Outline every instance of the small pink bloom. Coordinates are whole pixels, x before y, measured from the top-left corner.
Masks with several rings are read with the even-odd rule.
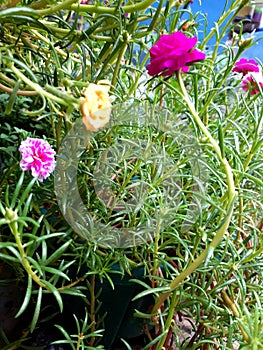
[[[259,85],[262,89],[263,87],[263,77],[261,73],[255,72],[257,73],[250,73],[245,76],[244,77],[241,83],[241,86],[244,91],[249,91],[251,95],[254,95],[259,93]]]
[[[165,76],[172,75],[175,71],[182,70],[183,72],[187,72],[189,68],[188,65],[196,61],[199,61],[205,59],[206,55],[202,52],[194,48],[197,42],[197,37],[189,38],[182,32],[175,32],[171,34],[163,34],[156,43],[150,50],[150,64],[146,66],[148,73],[152,76],[162,73],[161,75]]]
[[[55,152],[52,148],[47,141],[40,139],[32,138],[28,137],[26,140],[22,141],[19,150],[22,156],[22,159],[20,163],[20,166],[23,171],[31,170],[32,177],[37,177],[41,181],[49,176],[51,172],[53,172],[55,168]]]
[[[260,71],[259,66],[257,62],[251,59],[251,60],[243,58],[240,59],[240,60],[236,62],[234,67],[232,71],[235,72],[241,73],[244,75],[245,75],[250,72],[258,72]]]

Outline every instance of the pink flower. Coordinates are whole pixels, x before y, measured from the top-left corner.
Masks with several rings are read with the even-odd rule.
[[[263,77],[261,73],[257,72],[255,73],[250,73],[244,76],[244,77],[241,83],[241,86],[244,91],[249,91],[251,95],[254,95],[259,93],[259,85],[262,89],[263,87]]]
[[[32,177],[37,177],[41,181],[49,176],[51,172],[53,172],[55,168],[55,152],[52,148],[47,141],[40,139],[32,138],[28,137],[26,140],[22,141],[19,150],[22,156],[22,159],[20,163],[20,166],[23,171],[31,170]]]
[[[258,72],[260,71],[259,66],[257,62],[251,59],[251,60],[243,58],[240,59],[240,60],[236,62],[234,67],[232,71],[235,72],[241,73],[244,75],[245,75],[250,72]]]
[[[197,42],[197,37],[189,38],[183,33],[181,32],[175,32],[171,34],[163,34],[160,38],[156,43],[150,50],[150,64],[146,66],[148,73],[152,76],[162,73],[163,76],[172,75],[176,71],[182,70],[183,72],[187,72],[189,68],[188,65],[196,61],[205,59],[206,55],[202,52],[194,48]]]

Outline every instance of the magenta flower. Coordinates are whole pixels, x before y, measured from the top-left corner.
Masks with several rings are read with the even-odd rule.
[[[52,148],[47,141],[40,139],[32,138],[28,137],[26,140],[22,141],[19,150],[22,156],[22,159],[20,163],[20,166],[23,171],[31,170],[32,176],[38,178],[41,182],[49,176],[51,172],[53,172],[55,168],[55,152]]]
[[[196,61],[199,61],[205,59],[206,55],[202,52],[194,48],[197,42],[197,37],[189,38],[182,32],[175,32],[171,34],[163,34],[156,43],[150,50],[150,64],[146,66],[148,73],[152,76],[162,73],[161,75],[166,76],[171,75],[175,72],[181,70],[186,73],[189,69],[188,65]]]
[[[258,63],[252,59],[251,60],[243,58],[240,59],[240,60],[236,62],[234,68],[231,70],[234,72],[242,73],[244,75],[248,74],[250,72],[258,72],[260,71]]]
[[[249,91],[251,95],[254,95],[259,93],[259,85],[262,89],[263,87],[263,77],[261,73],[255,72],[257,73],[250,73],[245,76],[244,77],[241,83],[241,86],[244,91]]]

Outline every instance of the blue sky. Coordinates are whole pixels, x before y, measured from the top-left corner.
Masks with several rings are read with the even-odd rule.
[[[192,11],[196,14],[199,10],[203,13],[207,14],[208,28],[213,27],[213,23],[217,21],[224,9],[226,1],[224,0],[201,0],[201,6],[199,0],[195,0],[191,6]],[[256,44],[252,47],[245,51],[245,53],[241,56],[248,58],[258,58],[263,61],[263,31],[252,34],[255,38],[254,40]],[[209,44],[213,45],[215,38]],[[246,37],[250,36],[250,34],[246,34]],[[200,34],[198,39],[201,39]],[[203,17],[200,17],[200,21],[201,19]],[[201,27],[200,30],[201,32]]]

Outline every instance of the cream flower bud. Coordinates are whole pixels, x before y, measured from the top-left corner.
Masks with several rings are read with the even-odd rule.
[[[83,93],[84,97],[80,103],[80,107],[83,119],[83,122],[87,129],[91,131],[97,131],[108,123],[110,119],[111,110],[112,106],[110,100],[108,92],[110,87],[106,85],[95,84],[91,83]]]

